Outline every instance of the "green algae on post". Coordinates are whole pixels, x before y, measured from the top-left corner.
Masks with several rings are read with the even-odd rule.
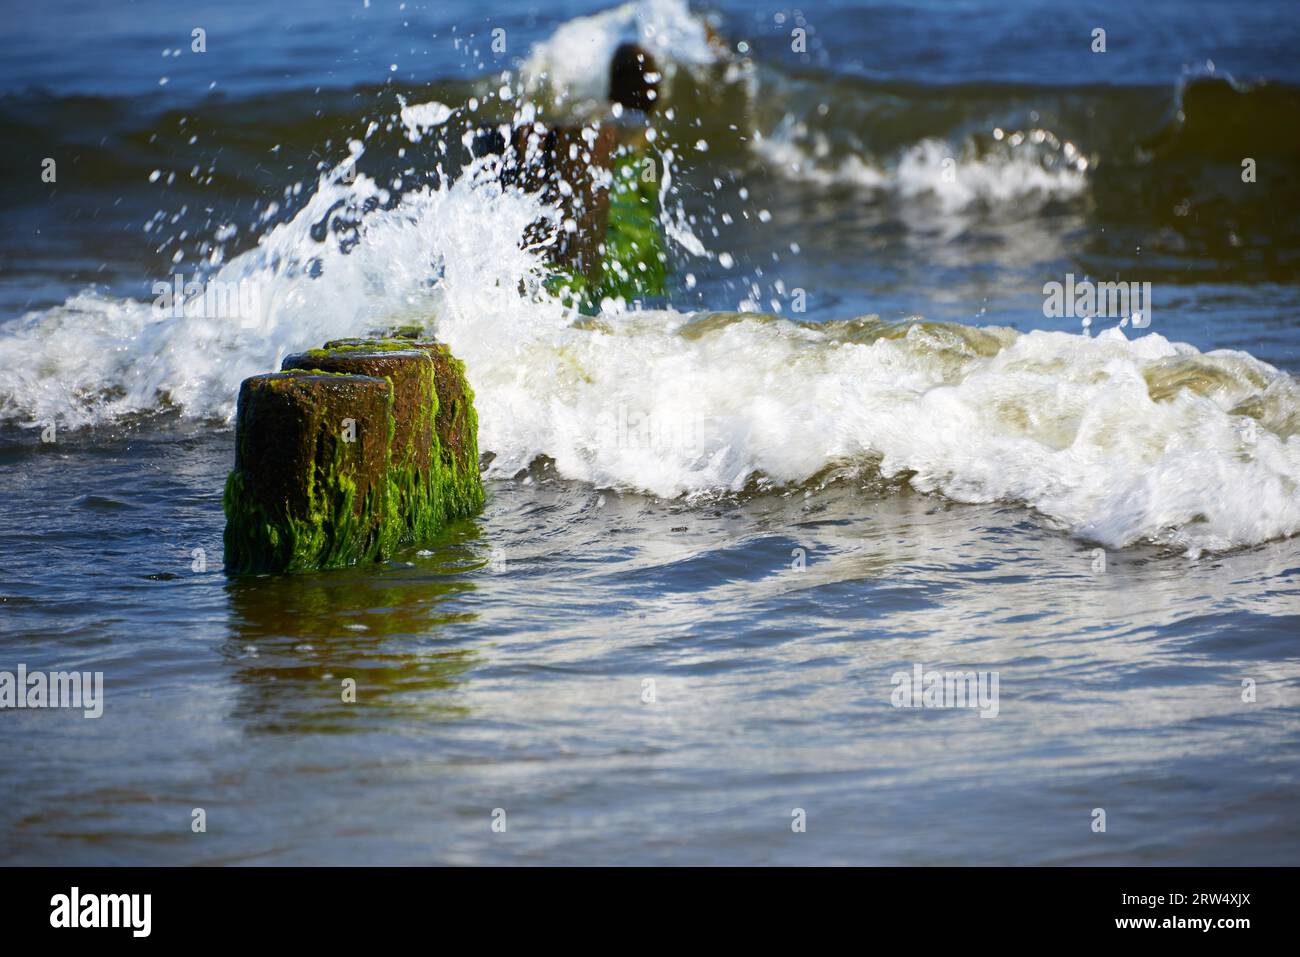
[[[447,521],[475,514],[483,506],[483,489],[478,469],[477,422],[473,392],[468,383],[463,363],[452,355],[447,345],[432,340],[387,338],[383,339],[345,339],[326,342],[324,351],[360,350],[369,351],[405,351],[417,349],[429,354],[434,366],[435,394],[432,399],[436,407],[434,419],[436,460],[442,467],[436,471],[440,503]]]
[[[238,405],[235,467],[225,485],[224,504],[227,520],[224,537],[226,567],[237,572],[289,571],[339,566],[379,557],[390,545],[386,524],[388,494],[387,475],[392,397],[387,381],[370,377],[295,371],[254,376],[242,383]]]
[[[478,467],[477,420],[463,366],[441,343],[405,339],[339,340],[284,360],[283,371],[247,379],[241,389],[237,418],[236,465],[226,484],[226,566],[233,572],[266,572],[326,568],[385,558],[399,545],[427,540],[449,521],[475,514],[484,502]]]
[[[426,352],[414,349],[396,350],[351,348],[335,350],[317,350],[288,357],[283,364],[284,369],[313,369],[326,372],[363,375],[386,380],[392,388],[393,407],[390,453],[387,472],[389,488],[387,523],[388,537],[402,543],[422,541],[437,532],[445,522],[445,514],[439,501],[436,477],[434,418],[436,413],[436,397],[433,362]]]

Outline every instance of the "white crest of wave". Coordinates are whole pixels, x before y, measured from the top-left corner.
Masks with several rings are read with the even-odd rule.
[[[278,367],[283,357],[333,338],[354,336],[402,322],[426,320],[438,305],[450,316],[467,307],[521,309],[518,287],[538,269],[537,253],[518,247],[525,226],[546,213],[530,196],[503,191],[492,177],[468,173],[448,188],[412,191],[393,208],[358,212],[367,200],[387,201],[387,192],[362,174],[350,185],[341,177],[360,155],[359,145],[350,161],[323,178],[303,209],[262,236],[256,247],[232,259],[205,280],[229,288],[251,283],[257,294],[255,315],[211,315],[201,299],[188,300],[180,317],[154,304],[84,292],[49,310],[30,313],[7,324],[0,336],[0,368],[7,370],[0,392],[0,417],[36,424],[53,421],[72,427],[91,425],[171,404],[188,417],[232,419],[240,380]],[[349,224],[353,220],[360,240],[346,251],[338,241],[313,237],[325,222]],[[562,321],[563,311],[556,305],[539,304],[529,309],[533,322]]]
[[[753,150],[788,179],[826,185],[846,184],[869,190],[891,192],[903,199],[930,199],[946,212],[956,212],[979,205],[993,208],[1018,204],[1036,205],[1051,200],[1078,196],[1086,187],[1086,172],[1076,164],[1056,162],[1028,142],[981,156],[936,139],[925,139],[905,149],[887,166],[851,153],[835,158],[824,134],[808,135],[807,129],[798,123],[781,124],[769,137],[755,137]]]
[[[163,394],[187,414],[230,418],[241,379],[276,368],[285,354],[399,322],[422,321],[464,360],[477,397],[481,450],[495,452],[494,473],[507,476],[545,453],[566,477],[669,496],[743,488],[758,473],[777,484],[802,482],[835,465],[877,462],[882,472],[959,501],[1023,501],[1072,533],[1116,547],[1144,539],[1200,550],[1221,550],[1300,532],[1300,389],[1292,378],[1240,352],[1201,353],[1153,333],[1130,341],[1117,329],[1097,336],[921,325],[879,338],[846,335],[847,324],[803,325],[763,316],[695,319],[672,311],[617,313],[579,324],[553,300],[519,293],[536,278],[537,254],[517,244],[525,226],[544,212],[532,200],[471,174],[442,190],[424,189],[359,219],[357,244],[348,252],[310,235],[329,210],[383,194],[364,176],[351,186],[325,178],[305,209],[218,271],[217,279],[258,281],[263,291],[256,327],[198,316],[157,317],[148,304],[82,294],[54,310],[27,315],[0,338],[5,408],[37,422],[56,417],[75,425],[154,408]],[[1213,388],[1182,388],[1178,377],[1198,370],[1214,373]],[[1162,392],[1150,383],[1163,375],[1175,384]],[[1253,403],[1255,419],[1237,411]]]
[[[575,18],[561,25],[550,37],[533,48],[523,70],[524,77],[534,86],[543,81],[573,100],[604,100],[608,93],[609,64],[617,47],[624,42],[637,42],[655,56],[659,66],[670,75],[677,66],[704,65],[716,61],[719,52],[711,43],[703,20],[691,12],[686,0],[637,0],[588,16]]]
[[[1294,379],[1240,352],[1201,353],[1153,333],[1130,341],[1117,329],[1096,336],[922,325],[878,336],[850,334],[852,323],[809,325],[761,316],[695,318],[674,312],[624,312],[584,322],[537,292],[539,254],[518,244],[528,224],[548,212],[532,198],[502,189],[481,163],[448,187],[409,192],[397,203],[365,175],[348,185],[341,177],[360,155],[359,143],[349,164],[322,178],[303,210],[215,272],[214,281],[257,284],[259,313],[234,321],[200,314],[157,315],[148,303],[85,294],[8,324],[0,335],[0,416],[35,423],[56,419],[72,425],[104,422],[169,401],[189,416],[231,419],[241,379],[277,368],[285,354],[397,324],[422,323],[464,360],[477,398],[481,450],[495,453],[493,473],[508,476],[544,453],[565,477],[670,496],[743,489],[757,474],[776,484],[803,482],[836,466],[876,463],[882,472],[960,501],[1024,502],[1072,533],[1118,548],[1141,539],[1215,552],[1300,532],[1300,392]],[[938,153],[929,148],[894,174],[906,183],[911,162],[930,176]],[[1181,387],[1182,374],[1212,377],[1213,388]],[[352,242],[321,238],[322,223],[336,224]],[[1000,173],[975,190],[988,196],[1005,187]]]
[[[748,317],[695,333],[676,312],[645,312],[603,318],[601,330],[569,327],[532,330],[463,317],[439,329],[467,363],[478,398],[482,449],[498,452],[493,471],[508,476],[540,454],[550,455],[560,474],[604,487],[627,487],[670,496],[744,487],[757,472],[778,484],[801,482],[833,465],[877,461],[885,476],[909,475],[912,486],[966,502],[1012,501],[1033,506],[1064,530],[1115,547],[1147,539],[1197,552],[1255,543],[1300,531],[1300,393],[1293,379],[1240,352],[1201,353],[1153,334],[1129,341],[1116,329],[1099,336],[915,326],[904,336],[857,343],[841,335],[839,322],[817,329],[767,317]],[[1168,365],[1200,361],[1222,370],[1223,381],[1205,396],[1186,389],[1155,400],[1144,376]],[[1269,412],[1259,423],[1232,410],[1248,398],[1264,399]],[[963,337],[983,338],[986,347],[973,351]]]
[[[985,156],[954,156],[951,147],[940,141],[927,139],[906,150],[900,159],[894,174],[899,194],[905,198],[933,195],[943,208],[950,211],[963,209],[979,203],[994,207],[1029,199],[1046,200],[1072,197],[1081,193],[1087,184],[1083,170],[1067,165],[1045,166],[1038,154],[1028,151],[1013,151],[1008,154],[992,154]]]

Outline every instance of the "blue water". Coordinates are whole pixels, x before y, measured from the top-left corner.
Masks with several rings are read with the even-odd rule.
[[[30,404],[63,388],[38,370],[51,357],[16,331],[81,292],[145,300],[152,280],[200,260],[217,222],[243,223],[228,257],[255,245],[255,212],[277,198],[284,222],[303,201],[283,194],[391,105],[394,93],[457,104],[572,19],[606,8],[592,3],[235,3],[5,4],[0,49],[0,209],[0,342],[32,362],[0,369],[0,668],[104,671],[104,717],[56,711],[0,711],[0,861],[23,864],[271,864],[418,863],[1295,864],[1300,847],[1300,552],[1296,538],[1269,534],[1246,546],[1192,557],[1155,536],[1096,554],[1100,544],[1025,501],[959,502],[862,463],[800,482],[671,498],[577,479],[541,460],[515,474],[490,473],[485,512],[381,566],[240,581],[221,572],[222,486],[233,459],[233,432],[215,405],[64,428],[47,444]],[[1293,377],[1300,373],[1297,113],[1299,18],[1290,4],[977,2],[807,5],[808,59],[788,50],[795,13],[715,3],[717,35],[750,48],[760,94],[747,100],[716,75],[699,82],[668,129],[680,144],[706,136],[711,149],[682,159],[680,194],[708,248],[730,252],[736,266],[682,257],[665,304],[680,310],[730,310],[804,288],[813,323],[869,315],[1080,334],[1079,319],[1044,316],[1042,285],[1069,273],[1154,280],[1154,333],[1207,350],[1241,350]],[[1084,187],[1045,197],[1018,190],[1019,166],[978,202],[953,206],[938,194],[867,186],[850,175],[785,176],[741,137],[774,134],[784,118],[806,123],[809,162],[832,172],[851,154],[887,171],[927,139],[969,161],[999,154],[991,130],[1050,129],[1090,157]],[[891,676],[924,668],[999,672],[999,713],[893,707]],[[142,337],[118,343],[143,376],[160,361]],[[1259,190],[1240,184],[1240,158],[1260,158]],[[54,189],[38,179],[46,155],[60,159]],[[192,28],[207,30],[207,54],[190,53]],[[195,163],[218,174],[207,186],[185,176]],[[375,145],[372,161],[400,166],[393,149]],[[494,27],[508,31],[504,56],[489,49]],[[1094,27],[1107,30],[1107,53],[1089,50]],[[1115,482],[1132,471],[1117,438]],[[358,703],[340,700],[345,677],[357,679]],[[193,809],[206,810],[207,833],[191,831]]]
[[[175,102],[195,101],[213,88],[233,96],[288,89],[374,84],[390,74],[411,83],[480,75],[477,63],[515,61],[562,22],[609,8],[600,2],[511,3],[494,0],[469,5],[412,2],[280,3],[176,3],[165,0],[124,0],[109,15],[95,0],[56,0],[42,5],[7,3],[0,82],[7,92],[33,86],[59,93],[164,96]],[[1005,3],[921,0],[904,4],[825,2],[801,8],[809,34],[809,64],[839,74],[930,83],[1167,84],[1213,60],[1217,68],[1240,78],[1300,82],[1300,71],[1294,53],[1300,29],[1291,6],[1282,2],[1244,2],[1227,9],[1212,0],[1160,0],[1140,5],[1102,2],[1061,4],[1038,0]],[[760,56],[786,55],[796,11],[782,6],[760,11],[744,4],[720,3],[703,8],[716,13],[723,35],[750,43]],[[188,53],[194,27],[206,29],[210,41],[205,59]],[[505,55],[491,51],[491,30],[500,27],[508,31]],[[1106,55],[1091,52],[1093,29],[1107,30]],[[162,51],[180,48],[182,57],[162,57]]]

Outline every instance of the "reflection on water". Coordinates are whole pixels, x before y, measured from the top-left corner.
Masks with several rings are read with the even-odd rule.
[[[475,563],[455,541],[474,537],[478,531],[467,522],[435,545],[442,564],[426,563],[413,575],[410,563],[378,569],[346,569],[331,573],[235,579],[228,584],[231,635],[220,650],[235,666],[234,677],[239,689],[232,717],[253,732],[314,733],[366,730],[388,721],[448,718],[467,714],[454,692],[483,652],[460,644],[460,629],[477,616],[453,600],[476,587],[462,572]]]
[[[139,442],[108,454],[74,447],[24,461],[38,499],[12,483],[5,492],[31,504],[24,531],[47,558],[43,565],[3,557],[3,660],[105,671],[105,716],[96,722],[61,712],[4,713],[0,754],[0,860],[27,863],[666,863],[1287,863],[1300,847],[1296,755],[1300,737],[1300,565],[1294,540],[1197,560],[1137,547],[1103,555],[1015,504],[959,505],[849,470],[816,487],[671,502],[556,479],[544,466],[492,484],[483,516],[383,566],[241,581],[190,570],[191,547],[221,540],[220,487],[231,453],[228,433],[184,443]],[[999,714],[892,707],[892,674],[916,666],[999,672]],[[129,506],[93,510],[69,505],[90,494]],[[208,811],[208,833],[189,832],[194,807]],[[808,811],[808,832],[790,833],[793,807]],[[1089,830],[1094,807],[1108,810],[1108,833]],[[492,809],[508,811],[509,833],[491,831]],[[343,680],[356,679],[356,703],[343,702]]]

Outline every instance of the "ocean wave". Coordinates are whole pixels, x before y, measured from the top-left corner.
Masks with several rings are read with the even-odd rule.
[[[465,360],[478,399],[481,449],[493,453],[492,472],[507,477],[544,454],[566,478],[672,497],[803,483],[833,467],[854,463],[956,500],[1024,502],[1070,533],[1114,547],[1149,540],[1200,552],[1251,544],[1300,531],[1300,392],[1294,379],[1241,352],[1202,353],[1152,333],[1130,341],[1117,328],[1095,336],[865,320],[811,324],[752,314],[694,316],[670,311],[612,313],[581,320],[541,294],[519,295],[520,283],[536,288],[538,251],[520,248],[517,237],[541,212],[533,198],[504,190],[490,177],[469,175],[443,189],[425,189],[363,217],[350,250],[313,236],[312,226],[327,210],[375,193],[374,183],[325,178],[305,210],[218,271],[219,280],[256,280],[263,290],[262,311],[251,328],[194,315],[158,317],[149,304],[79,295],[57,309],[30,314],[0,337],[5,417],[87,424],[168,403],[189,415],[229,420],[240,379],[276,367],[283,355],[337,336],[418,318]]]
[[[787,178],[826,186],[849,185],[869,190],[888,192],[902,199],[930,199],[950,213],[979,205],[987,208],[1016,206],[1077,197],[1086,190],[1088,161],[1071,143],[1061,143],[1048,131],[1032,130],[1027,133],[996,131],[995,143],[1005,142],[1005,148],[981,153],[971,141],[957,150],[942,140],[929,138],[903,149],[889,163],[879,163],[855,153],[834,160],[824,136],[809,136],[802,123],[780,127],[771,137],[756,137],[753,151]]]
[[[1129,340],[1119,328],[1086,335],[863,319],[815,324],[762,315],[609,310],[594,318],[578,317],[542,292],[542,251],[519,244],[528,224],[555,212],[500,184],[487,161],[402,194],[354,170],[367,147],[354,141],[348,161],[321,176],[292,216],[268,225],[255,247],[216,264],[205,281],[256,289],[255,307],[236,318],[212,316],[196,298],[173,312],[146,302],[85,292],[0,327],[0,420],[27,425],[92,426],[167,407],[186,417],[230,423],[240,380],[277,367],[284,356],[332,338],[414,324],[446,341],[465,363],[477,396],[481,449],[491,454],[490,474],[508,478],[544,455],[569,479],[675,498],[797,487],[836,469],[861,469],[961,502],[1022,502],[1068,533],[1115,548],[1146,540],[1200,553],[1254,544],[1300,532],[1300,389],[1293,378],[1241,352],[1201,352],[1153,333]],[[817,140],[790,124],[787,136],[767,136],[759,147],[773,163],[807,159],[806,176],[855,179],[863,185],[957,208],[1035,196],[1074,196],[1087,180],[1082,155],[1039,126],[971,147],[958,158],[941,140],[924,138],[897,151],[890,166],[818,155]],[[531,61],[560,82],[573,45],[610,46],[631,33],[646,39],[685,29],[691,38],[671,40],[673,57],[705,55],[709,39],[699,20],[683,26],[680,2],[650,0],[567,25]],[[406,139],[429,136],[453,109],[431,100],[406,109]]]
[[[600,486],[635,488],[668,497],[745,489],[758,477],[768,487],[797,486],[834,467],[859,465],[962,502],[1008,501],[1028,504],[1070,533],[1114,547],[1147,540],[1195,551],[1229,549],[1300,531],[1300,391],[1292,378],[1240,352],[1201,353],[1153,334],[1130,340],[1115,328],[1096,337],[919,323],[904,327],[858,322],[803,325],[768,316],[686,317],[673,313],[634,313],[606,319],[598,329],[566,328],[524,338],[518,329],[508,357],[474,326],[448,325],[442,331],[468,363],[479,396],[484,448],[498,452],[494,470],[505,475],[545,453],[561,474]]]
[[[603,100],[607,97],[609,65],[616,48],[623,42],[636,42],[649,51],[664,70],[669,88],[676,68],[707,65],[717,61],[720,53],[703,18],[692,13],[685,0],[637,0],[588,16],[578,17],[564,23],[546,40],[533,46],[522,73],[530,89],[546,86],[570,100]]]

